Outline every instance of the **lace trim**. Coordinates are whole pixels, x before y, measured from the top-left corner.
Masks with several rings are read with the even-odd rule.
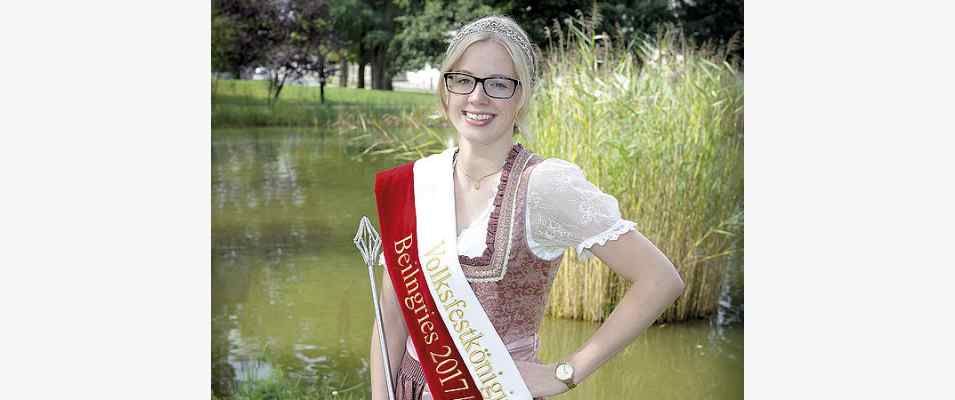
[[[481,256],[475,257],[471,257],[464,255],[459,255],[459,263],[474,266],[489,266],[494,246],[494,239],[496,235],[499,215],[509,176],[515,160],[517,156],[523,148],[520,143],[516,143],[512,148],[510,153],[506,159],[500,178],[493,204],[493,210],[489,216],[485,241],[485,249]],[[457,153],[455,152],[455,158]]]
[[[636,230],[636,224],[631,221],[622,219],[618,221],[610,228],[601,233],[590,238],[577,245],[576,249],[578,260],[584,262],[589,260],[593,255],[588,249],[596,244],[604,245],[608,240],[617,240],[620,235],[632,230]]]

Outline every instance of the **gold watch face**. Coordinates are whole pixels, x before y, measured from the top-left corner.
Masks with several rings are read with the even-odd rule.
[[[567,380],[572,378],[574,370],[570,364],[562,363],[557,366],[556,371],[556,375],[559,380]]]

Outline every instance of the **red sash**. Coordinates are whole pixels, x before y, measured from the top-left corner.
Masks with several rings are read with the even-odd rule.
[[[415,347],[432,398],[436,400],[481,400],[482,395],[471,376],[441,317],[427,285],[419,258],[414,190],[413,162],[380,172],[376,176],[375,190],[381,231],[383,252],[387,269],[411,339]]]

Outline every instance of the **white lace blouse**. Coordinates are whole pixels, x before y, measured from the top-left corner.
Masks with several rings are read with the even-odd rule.
[[[587,180],[582,170],[576,165],[561,159],[549,158],[537,165],[532,172],[528,183],[527,206],[525,229],[530,250],[539,257],[549,260],[557,259],[568,248],[575,248],[579,260],[586,261],[593,256],[589,249],[596,244],[604,245],[608,240],[616,240],[621,235],[636,228],[636,223],[621,218],[618,201],[612,196],[601,191]],[[458,235],[458,254],[473,257],[481,256],[486,246],[487,227],[500,180],[500,175],[492,187],[492,193],[482,214]],[[378,262],[384,265],[383,255]]]
[[[539,257],[550,260],[557,258],[568,248],[573,247],[581,261],[587,261],[593,254],[588,250],[595,244],[602,245],[637,227],[634,222],[622,219],[618,202],[614,197],[603,192],[587,180],[582,170],[575,164],[556,158],[550,158],[543,161],[532,171],[528,184],[527,210],[525,223],[528,243],[531,251]],[[466,255],[479,254],[484,248],[475,251],[474,246],[468,246]],[[482,221],[485,228],[490,214],[490,207]]]

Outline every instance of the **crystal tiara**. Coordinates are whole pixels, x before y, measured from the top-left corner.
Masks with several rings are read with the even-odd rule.
[[[468,35],[479,32],[494,32],[502,35],[508,40],[518,45],[523,51],[526,59],[529,63],[532,77],[536,68],[534,55],[529,42],[523,35],[513,30],[494,19],[483,19],[465,26],[462,30],[458,31],[445,52],[450,52],[452,48]]]

